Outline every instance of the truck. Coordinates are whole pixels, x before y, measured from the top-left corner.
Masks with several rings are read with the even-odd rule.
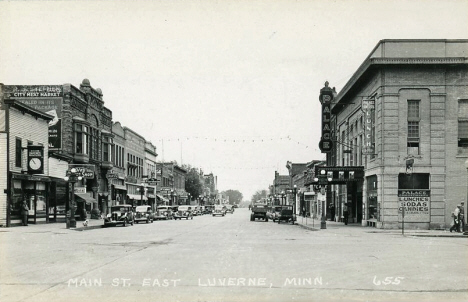
[[[259,204],[257,203],[252,205],[252,212],[250,218],[251,221],[255,221],[255,219],[262,219],[266,222],[268,222],[267,211],[268,213],[268,206],[265,204]]]

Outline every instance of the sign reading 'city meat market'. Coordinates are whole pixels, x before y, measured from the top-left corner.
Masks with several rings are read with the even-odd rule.
[[[49,149],[62,149],[62,129],[61,125],[62,113],[63,91],[62,86],[58,85],[5,85],[5,99],[16,99],[20,102],[32,108],[48,114],[54,117],[49,123],[49,137],[48,141]]]

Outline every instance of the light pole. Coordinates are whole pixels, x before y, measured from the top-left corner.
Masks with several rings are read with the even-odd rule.
[[[170,205],[173,206],[174,204],[174,191],[175,190],[171,189],[171,196]]]
[[[74,194],[75,188],[75,183],[80,180],[82,179],[82,177],[81,173],[77,172],[77,168],[73,168],[68,172],[67,170],[67,174],[64,178],[66,182],[67,180],[71,185],[71,198],[69,204],[70,213],[70,217],[67,220],[67,229],[72,228],[76,228],[75,211],[74,206],[75,208],[75,198]]]
[[[319,175],[313,179],[317,182],[319,183],[317,184],[321,187],[321,191],[322,195],[325,195],[325,201],[321,201],[321,229],[326,229],[326,219],[325,215],[326,197],[326,189],[327,187],[333,179],[333,176],[331,172],[327,175],[325,174],[327,174],[325,169],[321,169]]]
[[[284,191],[282,191],[281,194],[281,205],[285,205],[285,198],[286,196]]]
[[[190,205],[191,203],[191,195],[192,194],[188,193],[187,205]]]
[[[465,220],[465,208],[463,205],[462,210],[462,220],[463,218],[462,227],[463,227],[462,232],[464,232],[466,231]],[[465,162],[465,166],[467,170],[467,194],[466,205],[468,208],[468,158]]]
[[[296,204],[297,200],[296,202],[297,189],[297,185],[294,185],[293,190],[294,197],[293,204],[293,211],[294,215],[293,218],[294,216],[293,225],[296,218]]]
[[[147,192],[147,189],[144,185],[143,183],[137,188],[137,191],[141,192],[140,193],[140,205],[143,205],[143,197],[146,190]],[[145,203],[146,205],[146,202]]]

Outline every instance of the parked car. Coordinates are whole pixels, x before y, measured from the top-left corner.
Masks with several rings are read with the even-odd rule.
[[[182,205],[178,207],[178,211],[175,213],[174,218],[174,219],[178,219],[181,220],[182,218],[189,219],[193,219],[192,207],[190,206]]]
[[[154,219],[154,215],[151,206],[147,205],[142,205],[144,206],[137,206],[135,210],[135,215],[134,219],[135,223],[140,223],[138,222],[143,221],[147,223],[153,223]]]
[[[235,204],[234,203],[233,208],[238,208],[238,206],[239,205]]]
[[[270,207],[267,213],[267,217],[275,222],[276,222],[276,219],[279,215],[281,211],[282,206],[280,205],[275,205],[271,207]]]
[[[157,210],[154,216],[154,219],[157,220],[168,220],[173,219],[173,216],[172,207],[168,206],[160,206],[156,208],[158,209]]]
[[[133,225],[134,221],[133,207],[131,205],[127,204],[121,204],[123,205],[119,205],[113,206],[111,208],[111,213],[107,214],[105,218],[104,219],[104,224],[105,226],[122,224],[124,227],[128,224],[129,224]]]
[[[233,214],[234,212],[234,207],[231,205],[226,205],[226,213],[230,213]]]
[[[214,207],[213,205],[206,205],[204,209],[204,214],[212,214]]]
[[[198,206],[191,206],[191,212],[193,216],[197,216],[199,215]]]
[[[215,206],[212,212],[212,216],[217,216],[217,215],[221,216],[225,216],[226,213],[225,208],[223,205],[215,205]]]
[[[266,222],[268,222],[268,218],[267,214],[268,210],[268,206],[265,204],[254,204],[252,207],[252,212],[250,218],[251,221],[255,221],[255,219],[262,219]]]
[[[293,206],[291,205],[283,205],[279,214],[276,218],[279,224],[282,221],[291,222],[293,225],[295,222],[296,218],[293,212]]]

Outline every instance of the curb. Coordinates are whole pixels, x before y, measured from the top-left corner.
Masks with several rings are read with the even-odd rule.
[[[104,228],[104,225],[93,225],[95,226],[82,227],[76,228],[71,230],[78,231],[83,231],[95,229],[102,228]]]
[[[312,231],[318,231],[320,230],[309,226],[308,226],[297,223],[295,224],[302,228]]]

